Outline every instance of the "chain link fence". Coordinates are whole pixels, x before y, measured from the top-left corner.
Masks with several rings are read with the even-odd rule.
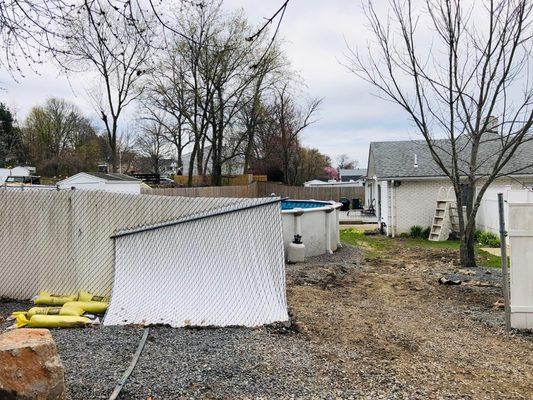
[[[76,294],[81,288],[100,296],[109,296],[113,290],[111,306],[105,323],[161,323],[152,315],[165,315],[165,321],[175,326],[187,325],[189,321],[197,325],[237,322],[244,302],[251,302],[252,292],[261,299],[261,307],[278,306],[276,318],[285,319],[286,309],[281,223],[278,199],[202,198],[170,197],[73,190],[0,190],[0,227],[0,297],[24,300],[33,297],[40,291],[62,294]],[[220,316],[220,307],[226,307],[227,318],[219,319],[207,318],[215,309]],[[261,315],[258,319],[246,317],[239,326],[271,319]],[[186,295],[186,299],[179,296],[180,310],[173,308],[177,300],[176,294]]]
[[[189,326],[231,326],[235,325],[254,326],[288,319],[285,291],[284,262],[279,202],[270,200],[240,207],[227,207],[198,216],[185,217],[169,223],[140,229],[121,231],[116,237],[116,269],[112,303],[105,321],[108,325],[127,324],[167,324],[174,327]]]

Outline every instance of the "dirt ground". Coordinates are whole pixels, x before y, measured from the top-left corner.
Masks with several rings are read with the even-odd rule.
[[[466,271],[458,267],[457,250],[418,247],[414,241],[371,237],[354,247],[347,245],[332,255],[317,256],[305,263],[287,266],[287,291],[292,323],[254,329],[237,328],[217,329],[174,329],[152,326],[146,348],[119,398],[133,400],[204,399],[533,399],[533,334],[515,332],[507,335],[503,329],[503,311],[492,306],[501,296],[501,271],[482,267]],[[66,369],[68,398],[73,400],[107,399],[129,363],[142,333],[142,327],[102,327],[90,329],[53,330],[53,334]],[[30,304],[0,301],[0,331],[12,323],[1,320],[14,310],[23,309]],[[437,283],[441,277],[463,281],[461,285],[450,286]]]
[[[288,296],[291,312],[301,329],[316,349],[342,365],[351,384],[375,395],[391,398],[533,399],[533,338],[531,334],[515,332],[509,335],[503,331],[503,310],[493,308],[493,304],[501,298],[500,271],[481,268],[474,270],[464,270],[459,267],[457,250],[408,247],[404,241],[390,239],[386,249],[382,249],[377,257],[355,256],[355,249],[344,248],[330,260],[322,259],[312,260],[304,265],[288,266]],[[450,286],[437,283],[440,277],[464,280],[466,284]]]

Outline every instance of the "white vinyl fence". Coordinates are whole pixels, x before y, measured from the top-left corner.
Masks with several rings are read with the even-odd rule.
[[[509,208],[509,215],[508,234],[509,238],[511,267],[510,270],[510,287],[511,325],[513,328],[533,330],[533,203],[510,202],[514,199],[510,199]]]
[[[505,204],[504,211],[506,226],[508,223],[508,203],[528,203],[533,204],[533,191],[530,189],[512,189],[511,186],[492,188],[487,190],[481,202],[476,221],[477,228],[483,231],[489,231],[499,235],[499,224],[498,201],[497,197],[498,193],[503,193]]]

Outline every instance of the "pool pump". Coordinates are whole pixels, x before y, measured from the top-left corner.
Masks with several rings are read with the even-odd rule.
[[[305,246],[302,242],[302,236],[296,233],[293,240],[289,245],[287,249],[287,262],[292,263],[305,262]]]

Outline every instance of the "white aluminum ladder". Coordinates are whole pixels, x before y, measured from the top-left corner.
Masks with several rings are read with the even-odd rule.
[[[452,186],[448,189],[441,187],[438,193],[435,211],[430,233],[429,238],[430,241],[447,241],[451,232],[458,232],[459,230],[457,212],[457,207],[455,197],[451,195],[453,188]]]

